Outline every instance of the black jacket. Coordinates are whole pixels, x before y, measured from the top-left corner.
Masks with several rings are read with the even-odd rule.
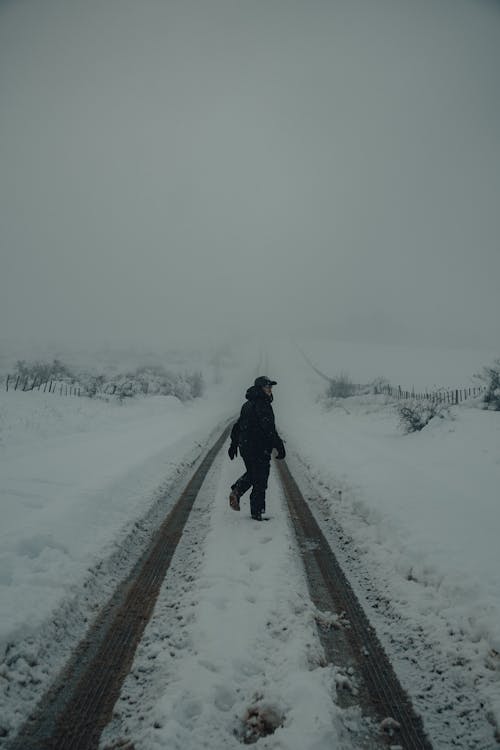
[[[238,446],[242,455],[253,455],[263,453],[271,453],[273,447],[284,454],[284,446],[282,440],[276,431],[274,414],[271,404],[273,395],[267,396],[260,387],[252,386],[246,392],[246,402],[242,407],[239,419],[234,425],[231,432],[231,443]]]

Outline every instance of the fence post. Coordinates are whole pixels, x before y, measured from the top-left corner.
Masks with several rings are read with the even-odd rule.
[[[8,393],[9,387],[9,381],[10,375],[7,375],[6,384],[6,390]]]

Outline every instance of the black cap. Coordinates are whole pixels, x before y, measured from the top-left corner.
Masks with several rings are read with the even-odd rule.
[[[260,376],[255,379],[254,384],[255,386],[260,387],[268,386],[272,386],[277,384],[277,381],[272,380],[266,376]]]

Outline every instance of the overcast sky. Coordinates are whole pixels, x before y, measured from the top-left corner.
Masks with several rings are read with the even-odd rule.
[[[231,335],[270,330],[295,335],[469,346],[499,344],[500,298],[500,3],[487,0],[41,0],[0,0],[0,339],[160,343],[183,336],[217,342]]]

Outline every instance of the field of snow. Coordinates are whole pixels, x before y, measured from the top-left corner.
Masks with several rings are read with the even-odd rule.
[[[403,435],[393,404],[382,397],[360,397],[328,404],[321,397],[326,386],[293,345],[276,344],[268,348],[267,373],[277,381],[274,405],[278,426],[287,442],[290,466],[312,500],[315,514],[331,539],[394,664],[405,688],[411,693],[437,748],[494,748],[493,732],[500,723],[500,619],[499,552],[500,417],[471,403],[452,409],[450,418],[432,423],[420,433]],[[258,356],[234,357],[240,366],[222,371],[222,383],[209,382],[205,396],[186,405],[171,397],[136,398],[122,404],[45,394],[0,391],[0,489],[3,505],[0,538],[0,726],[4,731],[19,724],[71,647],[130,561],[108,562],[157,501],[158,491],[180,483],[220,423],[235,414],[252,379]],[[320,668],[314,623],[277,483],[271,478],[268,505],[272,520],[255,530],[247,517],[247,507],[238,515],[227,508],[226,491],[243,466],[220,456],[202,492],[200,512],[186,528],[186,547],[173,560],[182,579],[182,555],[188,555],[191,576],[171,592],[168,579],[134,666],[135,674],[150,674],[151,685],[140,681],[140,695],[147,721],[140,726],[125,704],[138,700],[128,681],[117,713],[144,750],[159,746],[202,748],[206,731],[222,746],[232,747],[252,704],[278,714],[283,725],[261,745],[272,748],[349,746],[345,720],[329,702],[335,695],[335,670]],[[475,372],[494,359],[495,352],[430,352],[312,342],[300,345],[318,368],[329,373],[348,372],[355,381],[364,382],[381,375],[396,384],[420,387],[467,385]],[[174,599],[183,623],[177,633],[156,637]],[[279,633],[278,622],[286,621],[294,633]],[[335,536],[339,523],[346,534],[341,544]],[[57,648],[45,642],[57,632]],[[157,658],[160,670],[144,667]]]
[[[353,577],[369,574],[369,583],[357,591],[367,605],[376,603],[369,616],[385,636],[384,646],[398,662],[401,680],[413,694],[430,689],[416,682],[426,678],[411,669],[407,643],[396,644],[394,625],[379,615],[381,598],[391,603],[392,616],[401,618],[395,629],[401,630],[403,621],[414,623],[416,635],[423,632],[434,650],[436,671],[447,670],[456,682],[455,696],[450,696],[438,677],[436,700],[444,706],[455,703],[460,694],[481,696],[494,726],[500,725],[500,547],[497,542],[500,525],[500,413],[478,409],[478,402],[451,408],[449,419],[432,421],[422,432],[403,435],[394,404],[381,397],[357,397],[328,404],[320,397],[327,384],[288,347],[276,348],[271,363],[273,376],[277,381],[275,406],[278,422],[288,440],[292,468],[313,477],[311,492],[316,492],[325,515],[339,522],[352,541],[345,563],[359,565]],[[401,356],[398,380],[424,388],[433,386],[429,374],[437,358],[443,378],[440,385],[466,384],[470,376],[494,359],[494,353],[452,352],[423,356],[424,352],[398,352],[397,348],[376,353],[341,345],[330,346],[318,342],[303,348],[320,369],[333,374],[343,369],[362,382],[381,374],[390,377],[385,361],[394,364]],[[477,727],[469,716],[458,746],[483,748],[492,727]],[[431,667],[428,657],[419,653],[417,640],[411,644],[411,655]],[[405,374],[401,363],[408,362],[412,368]],[[371,369],[361,365],[371,360]],[[443,736],[438,747],[445,747]]]

